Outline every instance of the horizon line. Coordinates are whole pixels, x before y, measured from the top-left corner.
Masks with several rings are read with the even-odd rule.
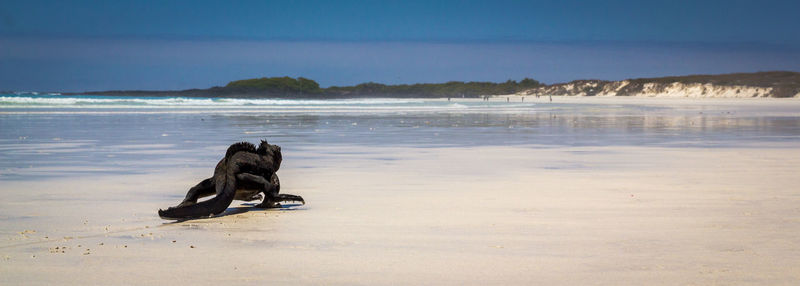
[[[579,46],[592,45],[609,46],[613,45],[632,46],[653,46],[705,48],[712,47],[743,48],[761,48],[783,50],[800,50],[800,43],[796,44],[782,42],[760,41],[692,41],[670,40],[626,40],[604,39],[539,39],[514,37],[486,38],[371,38],[364,39],[344,38],[259,37],[173,35],[169,34],[157,35],[61,35],[0,33],[0,40],[90,40],[113,41],[153,41],[176,42],[219,42],[290,43],[395,43],[422,44],[525,44],[548,45],[575,45]]]

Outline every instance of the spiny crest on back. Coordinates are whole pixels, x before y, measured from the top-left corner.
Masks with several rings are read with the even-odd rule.
[[[265,155],[267,151],[267,150],[271,145],[265,140],[261,140],[256,152],[261,155]]]
[[[228,148],[226,153],[225,158],[229,158],[230,157],[236,153],[242,151],[253,153],[256,153],[256,148],[252,143],[246,142],[239,142],[233,144]]]

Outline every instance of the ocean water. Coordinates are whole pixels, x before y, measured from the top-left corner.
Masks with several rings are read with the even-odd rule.
[[[18,93],[0,95],[0,180],[29,179],[33,177],[78,176],[102,173],[135,173],[157,168],[205,166],[219,158],[229,144],[238,141],[256,142],[261,139],[280,145],[288,152],[334,145],[367,146],[440,147],[515,145],[543,148],[550,146],[605,146],[614,145],[711,148],[800,143],[800,109],[778,103],[766,105],[723,104],[713,101],[699,101],[695,104],[620,104],[616,101],[587,103],[569,100],[527,97],[526,100],[497,98],[487,101],[471,99],[380,99],[320,100],[82,96],[66,96],[51,94]]]

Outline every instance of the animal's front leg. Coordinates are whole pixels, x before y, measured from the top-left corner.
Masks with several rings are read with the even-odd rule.
[[[280,181],[277,175],[273,173],[271,177],[270,178],[270,182],[272,186],[270,192],[267,197],[273,197],[277,195],[280,191]]]
[[[276,173],[271,176],[271,182],[274,187],[274,191],[273,196],[267,196],[275,203],[283,201],[284,202],[289,201],[300,202],[305,205],[304,199],[301,196],[289,194],[279,194],[280,188],[280,182]]]
[[[283,206],[279,203],[283,200],[278,199],[279,195],[280,187],[280,183],[279,179],[277,175],[273,173],[270,178],[270,182],[272,186],[269,192],[265,192],[266,197],[262,203],[256,206],[262,208],[280,208]]]

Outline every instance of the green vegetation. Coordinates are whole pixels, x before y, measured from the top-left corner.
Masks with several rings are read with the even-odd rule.
[[[235,91],[247,93],[254,92],[273,93],[296,94],[319,94],[322,90],[317,82],[306,78],[300,77],[296,79],[288,77],[272,77],[270,78],[264,78],[248,79],[229,82],[224,88],[231,91]]]
[[[484,95],[511,94],[543,85],[541,83],[532,79],[526,78],[520,81],[509,80],[503,83],[481,82],[464,82],[454,81],[438,84],[386,85],[377,83],[365,83],[354,86],[342,87],[333,86],[325,89],[325,93],[334,95],[349,96],[370,96],[411,97],[478,97]]]
[[[476,97],[484,95],[510,94],[543,85],[538,81],[528,78],[518,81],[510,80],[501,83],[485,82],[462,82],[454,81],[437,84],[414,84],[388,85],[370,82],[360,84],[355,86],[320,88],[318,83],[312,80],[301,77],[296,79],[288,77],[273,77],[269,78],[260,78],[232,81],[225,86],[212,89],[219,92],[229,94],[255,94],[275,96],[290,95],[296,95],[320,97],[352,97],[375,96],[406,97]]]

